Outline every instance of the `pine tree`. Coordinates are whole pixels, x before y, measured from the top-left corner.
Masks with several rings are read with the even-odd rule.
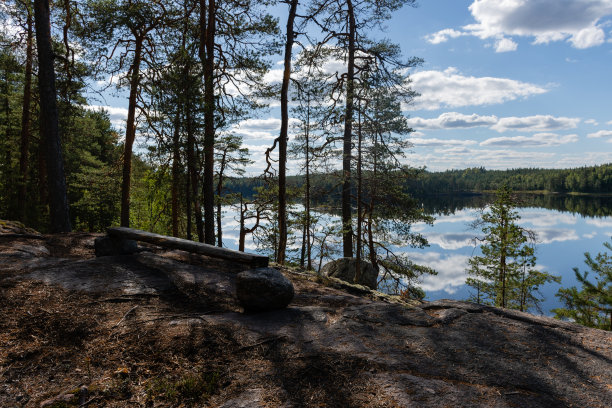
[[[565,304],[565,308],[552,309],[557,318],[568,318],[586,326],[600,328],[606,330],[612,330],[612,255],[607,252],[601,252],[594,258],[587,252],[585,256],[585,262],[595,275],[595,282],[589,280],[589,270],[581,274],[578,268],[573,269],[576,277],[582,286],[581,291],[575,287],[560,289],[556,296]],[[604,246],[612,252],[612,239],[610,243],[605,241]]]
[[[467,271],[470,276],[465,282],[476,289],[476,293],[469,298],[479,303],[490,304],[500,307],[518,309],[524,311],[531,307],[537,307],[542,299],[537,296],[537,290],[542,284],[553,281],[559,281],[558,277],[534,269],[536,263],[535,250],[533,244],[535,240],[535,233],[522,227],[517,224],[520,217],[515,209],[517,204],[516,199],[506,183],[496,192],[496,200],[483,213],[473,226],[481,228],[484,237],[476,239],[482,243],[480,247],[482,255],[472,257],[469,261],[469,266]]]

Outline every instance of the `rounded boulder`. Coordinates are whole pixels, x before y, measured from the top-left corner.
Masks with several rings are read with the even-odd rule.
[[[267,311],[285,308],[292,301],[294,294],[294,288],[290,280],[285,277],[281,272],[275,269],[266,267],[248,270],[239,273],[236,278],[236,293],[239,301],[246,311]]]
[[[377,289],[377,283],[378,273],[371,263],[364,260],[360,261],[361,278],[356,281],[355,276],[357,261],[355,258],[341,258],[330,262],[323,266],[321,273],[326,276],[336,278],[350,283],[354,283],[366,286],[372,289]]]

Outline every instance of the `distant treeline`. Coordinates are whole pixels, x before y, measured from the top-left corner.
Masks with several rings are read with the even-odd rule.
[[[461,194],[494,191],[506,182],[513,191],[534,192],[565,193],[612,194],[612,163],[603,165],[570,169],[531,169],[487,170],[483,168],[470,168],[462,170],[450,170],[442,172],[415,171],[409,174],[397,172],[397,177],[405,178],[406,191],[417,197],[444,194]],[[334,200],[339,197],[339,174],[318,174],[312,176],[312,186],[323,201]],[[240,178],[229,181],[227,186],[229,191],[242,194],[246,197],[251,197],[254,193],[256,188],[264,185],[263,180],[256,178]],[[288,186],[298,189],[303,185],[303,176],[292,176],[287,179]]]
[[[408,180],[409,191],[416,195],[424,195],[446,193],[456,193],[494,191],[505,183],[515,191],[535,191],[565,193],[569,192],[595,194],[612,193],[612,164],[570,169],[522,169],[500,170],[486,170],[482,168],[470,168],[463,170],[450,170],[442,172],[424,172],[419,178]]]

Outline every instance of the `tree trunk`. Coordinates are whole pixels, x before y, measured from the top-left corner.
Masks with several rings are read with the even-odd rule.
[[[22,107],[20,151],[20,182],[18,192],[18,208],[19,220],[25,224],[26,218],[27,181],[29,166],[29,144],[31,129],[30,123],[31,121],[31,91],[32,71],[33,49],[33,39],[32,14],[28,6],[27,25],[26,59],[23,100]]]
[[[242,194],[241,192],[240,201],[240,221],[239,242],[239,251],[244,251],[245,245],[245,239],[246,235],[245,226],[245,219],[244,215],[246,211],[246,209],[243,210],[243,205],[244,207]]]
[[[186,115],[187,125],[187,164],[191,187],[192,200],[194,208],[195,223],[199,242],[203,242],[204,238],[202,219],[202,214],[199,197],[198,178],[198,171],[196,168],[197,157],[199,156],[195,142],[194,127],[193,119],[190,106],[188,106]]]
[[[187,228],[186,235],[188,240],[192,240],[192,213],[191,206],[192,202],[191,193],[191,187],[190,174],[188,170],[186,173],[185,183],[186,201]]]
[[[208,244],[214,245],[214,147],[215,131],[214,116],[215,108],[214,85],[214,52],[215,30],[216,7],[215,0],[208,0],[207,19],[207,25],[202,15],[204,12],[205,1],[201,0],[200,36],[206,46],[200,48],[200,56],[204,69],[204,101],[205,105],[204,126],[204,170],[203,193],[204,217],[204,242]]]
[[[361,279],[362,243],[362,165],[362,149],[361,114],[361,104],[360,102],[358,107],[359,111],[358,127],[357,166],[357,214],[356,257],[356,268],[353,282],[358,283]]]
[[[343,257],[353,257],[353,239],[352,222],[351,199],[351,167],[352,129],[354,94],[355,54],[355,42],[356,26],[352,0],[347,0],[349,27],[348,50],[347,84],[344,133],[343,138],[343,170],[342,203],[343,249]]]
[[[178,104],[175,119],[173,137],[173,150],[172,173],[171,201],[172,203],[172,233],[174,237],[178,237],[179,201],[180,170],[180,120],[181,106]]]
[[[51,232],[70,232],[71,228],[62,153],[61,141],[59,132],[57,102],[56,98],[55,77],[53,62],[54,57],[51,45],[49,0],[34,0],[35,14],[36,37],[38,53],[39,69],[38,75],[40,100],[40,128],[46,141],[47,151],[46,157],[49,194],[50,218],[50,224]]]
[[[227,149],[222,152],[223,153],[219,169],[218,181],[217,186],[217,209],[216,213],[217,221],[217,247],[223,247],[222,232],[222,205],[221,196],[223,189],[223,182],[224,178],[223,175],[226,163]]]
[[[138,89],[140,81],[140,66],[142,54],[143,36],[137,34],[136,39],[134,57],[131,69],[130,90],[127,121],[126,126],[126,134],[124,146],[123,164],[121,210],[121,226],[129,227],[130,219],[130,199],[132,150],[136,132],[135,123],[135,117]]]
[[[282,265],[285,261],[287,240],[287,208],[286,185],[286,172],[287,152],[288,130],[289,115],[288,114],[288,93],[290,81],[291,67],[292,48],[294,41],[294,22],[297,10],[298,0],[291,0],[288,17],[284,58],[284,69],[281,90],[281,124],[279,140],[279,166],[278,207],[279,233],[278,252],[276,262]]]

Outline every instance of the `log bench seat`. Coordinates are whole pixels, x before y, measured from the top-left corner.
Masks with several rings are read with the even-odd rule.
[[[136,252],[137,248],[134,241],[146,242],[152,244],[171,249],[176,249],[207,256],[245,264],[252,268],[268,267],[269,258],[265,256],[247,253],[202,243],[179,238],[166,236],[145,231],[124,227],[112,227],[107,229],[108,237],[97,238],[95,247],[97,256],[101,256],[112,253],[125,254]]]

